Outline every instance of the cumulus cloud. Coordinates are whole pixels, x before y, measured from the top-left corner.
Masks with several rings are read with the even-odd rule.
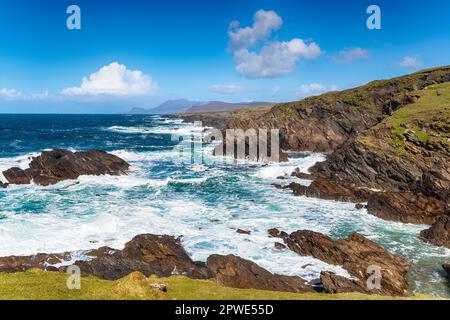
[[[209,91],[214,93],[227,94],[234,94],[239,93],[243,91],[243,89],[240,85],[236,84],[227,84],[223,85],[213,85],[209,87]]]
[[[273,32],[281,28],[283,21],[274,11],[259,10],[255,15],[252,27],[240,28],[239,23],[235,21],[230,24],[229,33],[229,48],[233,53],[236,66],[236,71],[240,74],[249,78],[272,78],[282,76],[292,72],[297,62],[302,59],[316,59],[321,53],[321,49],[315,42],[307,43],[301,39],[295,38],[289,41],[276,41],[268,42],[261,47],[259,52],[251,49],[263,40],[267,40]]]
[[[298,94],[305,97],[308,96],[315,95],[328,91],[335,91],[338,89],[336,85],[332,85],[328,87],[320,83],[312,83],[308,84],[302,84],[299,89]]]
[[[398,63],[398,66],[408,68],[416,69],[421,68],[422,64],[419,58],[417,57],[407,56],[406,55],[400,63]]]
[[[0,97],[9,100],[15,100],[21,97],[22,97],[22,93],[14,89],[2,88],[0,88]]]
[[[357,60],[365,59],[369,57],[369,51],[366,49],[361,48],[357,47],[359,48],[352,48],[343,50],[338,53],[332,57],[333,61],[343,64],[350,64]]]
[[[271,11],[260,10],[255,13],[252,27],[239,28],[240,24],[238,21],[233,21],[230,25],[228,33],[229,37],[229,47],[232,51],[250,47],[258,43],[259,40],[266,38],[274,31],[278,30],[282,26],[283,22],[282,18],[275,13],[277,12]]]
[[[129,70],[125,65],[115,62],[103,67],[96,72],[89,75],[89,77],[84,77],[80,86],[76,87],[66,88],[60,93],[67,96],[93,96],[104,95],[119,96],[142,95],[147,95],[154,94],[158,89],[157,85],[151,77],[138,70]]]

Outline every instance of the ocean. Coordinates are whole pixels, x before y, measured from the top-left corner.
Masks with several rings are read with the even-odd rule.
[[[203,129],[177,120],[148,115],[18,115],[2,114],[0,118],[0,171],[16,166],[26,168],[30,158],[45,150],[60,148],[72,150],[102,149],[123,158],[131,164],[131,170],[127,176],[80,177],[77,181],[67,181],[47,187],[33,185],[15,186],[0,190],[0,256],[33,254],[40,252],[54,253],[68,251],[80,252],[78,258],[83,259],[83,250],[107,246],[120,249],[136,235],[146,233],[182,236],[182,244],[194,260],[205,261],[210,254],[234,254],[253,261],[272,272],[287,275],[297,275],[309,280],[318,278],[321,270],[328,270],[346,276],[348,272],[337,266],[328,265],[310,257],[301,257],[289,250],[281,251],[274,249],[275,240],[268,237],[267,230],[274,227],[289,232],[305,229],[324,233],[334,238],[343,238],[354,232],[358,232],[412,263],[409,281],[412,292],[421,292],[436,296],[450,297],[449,286],[440,265],[450,261],[450,250],[427,245],[418,239],[419,232],[428,226],[389,222],[370,215],[364,210],[356,210],[354,204],[292,196],[291,191],[276,189],[272,184],[296,181],[305,185],[311,182],[295,178],[279,181],[276,177],[291,173],[296,167],[305,171],[315,163],[325,159],[325,155],[316,153],[291,153],[289,163],[265,165],[240,161],[212,161],[211,146],[205,146],[200,156],[207,160],[200,163],[181,162],[178,142],[173,139],[172,134],[185,134],[200,135]],[[250,235],[237,234],[237,228],[251,231]],[[1,173],[0,180],[6,181]]]

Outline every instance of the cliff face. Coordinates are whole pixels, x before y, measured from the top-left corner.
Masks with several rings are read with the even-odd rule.
[[[450,67],[443,67],[423,71],[409,75],[389,80],[375,81],[357,88],[338,92],[333,92],[299,101],[276,105],[269,111],[261,114],[236,117],[231,118],[228,122],[228,128],[275,128],[281,130],[281,144],[284,149],[296,151],[331,151],[349,139],[371,128],[398,109],[413,102],[411,93],[431,85],[450,81]]]

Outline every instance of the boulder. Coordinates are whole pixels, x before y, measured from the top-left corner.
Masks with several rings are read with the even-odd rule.
[[[447,273],[450,277],[450,264],[445,264],[444,263],[443,268]]]
[[[432,244],[436,246],[441,246],[445,247],[450,248],[450,216],[444,215],[437,218],[435,222],[429,229],[425,230],[420,233],[420,238],[424,241],[428,243]]]
[[[165,235],[161,236],[147,234],[142,235],[138,235],[125,245],[124,250],[100,250],[96,258],[89,261],[78,261],[74,263],[79,266],[83,275],[92,275],[109,280],[117,280],[133,272],[138,271],[142,273],[146,276],[152,275],[156,275],[160,277],[165,277],[177,274],[184,275],[192,278],[207,279],[210,275],[206,267],[203,263],[192,261],[183,248],[180,243],[180,239]]]
[[[236,231],[238,234],[249,235],[251,234],[251,231],[249,231],[241,229],[237,229]]]
[[[123,160],[116,156],[99,150],[73,152],[66,150],[55,150],[42,152],[40,156],[33,158],[29,165],[29,169],[11,168],[3,172],[3,174],[10,184],[28,184],[32,181],[39,185],[46,186],[54,184],[64,180],[75,179],[82,175],[124,175],[129,168],[129,164]]]
[[[406,276],[410,266],[405,260],[390,253],[380,246],[361,235],[356,233],[352,234],[348,238],[340,240],[334,240],[327,236],[313,231],[301,230],[303,231],[296,231],[283,239],[288,248],[302,256],[310,256],[323,261],[329,264],[341,266],[363,283],[366,283],[371,274],[370,270],[374,267],[379,268],[381,272],[381,288],[369,291],[372,293],[384,295],[405,295],[408,287]]]
[[[25,271],[29,269],[36,268],[44,270],[50,270],[54,271],[55,268],[52,268],[52,265],[58,264],[63,262],[67,262],[71,260],[71,254],[67,252],[64,253],[54,254],[39,253],[35,255],[25,256],[9,256],[0,258],[0,272],[12,273],[17,272],[21,272]]]
[[[331,294],[344,293],[355,292],[359,292],[367,294],[369,291],[363,283],[359,280],[355,280],[346,278],[335,274],[336,273],[322,271],[320,277],[323,287],[324,293]]]
[[[255,263],[233,255],[224,256],[218,255],[211,255],[207,261],[207,266],[213,275],[214,279],[218,284],[235,288],[264,290],[301,293],[302,292],[314,292],[313,288],[299,277],[293,276],[286,276],[273,274],[259,266]]]

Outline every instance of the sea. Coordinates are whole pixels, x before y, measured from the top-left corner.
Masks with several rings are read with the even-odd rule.
[[[179,120],[150,115],[72,115],[0,114],[0,172],[11,167],[27,168],[31,157],[39,155],[42,151],[60,148],[74,151],[100,149],[115,154],[131,164],[130,172],[124,176],[82,176],[75,181],[66,181],[47,187],[34,185],[12,186],[0,190],[0,256],[36,254],[40,252],[53,253],[74,251],[74,259],[84,259],[83,250],[107,246],[120,249],[136,235],[145,233],[181,236],[183,246],[194,260],[205,261],[210,254],[233,254],[253,261],[274,273],[286,275],[297,275],[307,280],[316,280],[324,269],[348,277],[348,273],[339,266],[329,265],[311,257],[302,257],[288,250],[275,250],[274,243],[279,240],[268,237],[267,229],[276,228],[288,232],[305,229],[324,233],[335,239],[344,238],[354,232],[360,233],[410,262],[412,267],[408,277],[411,293],[419,292],[438,297],[450,297],[450,283],[440,265],[450,262],[450,250],[425,244],[418,238],[419,232],[429,226],[389,222],[368,214],[366,210],[356,210],[354,204],[293,196],[289,189],[276,189],[273,184],[287,184],[294,181],[306,185],[311,182],[293,177],[279,181],[278,176],[288,175],[297,168],[305,172],[318,161],[325,161],[326,155],[318,153],[291,153],[289,162],[266,164],[230,159],[218,161],[212,154],[212,145],[201,144],[202,148],[195,148],[193,158],[184,156],[185,148],[181,152],[179,136],[199,138],[203,131],[202,127]],[[251,235],[237,234],[237,229],[249,230]],[[0,180],[6,181],[1,173]]]

